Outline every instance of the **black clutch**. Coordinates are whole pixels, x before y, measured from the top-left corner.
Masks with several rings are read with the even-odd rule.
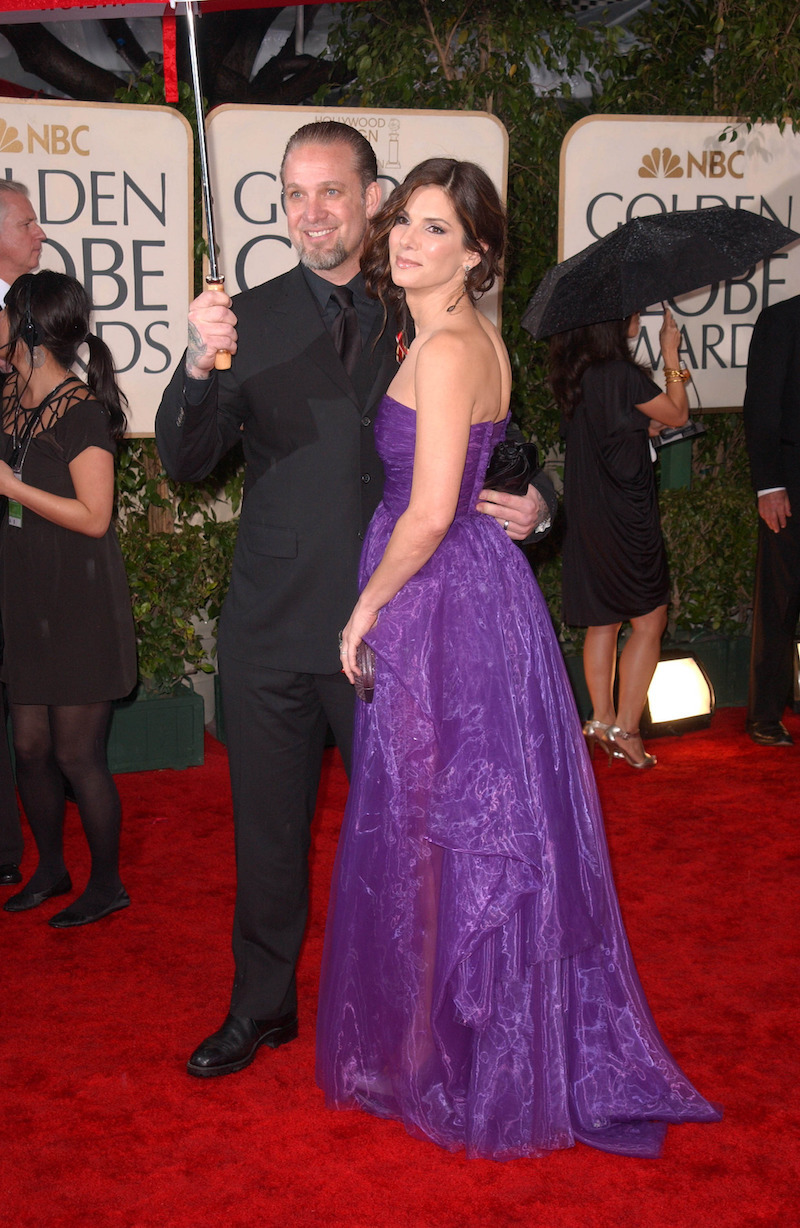
[[[484,482],[484,487],[498,492],[519,495],[526,493],[531,478],[539,469],[537,447],[535,443],[527,443],[505,440],[496,445],[490,458]]]

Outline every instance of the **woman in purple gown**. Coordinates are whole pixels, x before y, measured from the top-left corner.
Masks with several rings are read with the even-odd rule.
[[[371,523],[362,554],[361,595],[342,636],[342,664],[352,682],[359,675],[355,652],[362,639],[375,651],[374,702],[358,704],[354,771],[335,872],[320,992],[317,1073],[328,1103],[401,1120],[410,1133],[472,1156],[501,1159],[541,1154],[581,1140],[606,1150],[641,1156],[658,1155],[668,1122],[717,1120],[720,1112],[700,1096],[666,1051],[643,996],[619,913],[592,771],[549,613],[524,556],[495,520],[475,511],[490,453],[506,431],[511,371],[500,335],[473,306],[498,274],[504,231],[502,206],[487,175],[474,164],[431,158],[414,169],[375,219],[364,263],[365,276],[388,308],[414,319],[415,339],[381,407],[375,431],[386,472],[385,496]]]

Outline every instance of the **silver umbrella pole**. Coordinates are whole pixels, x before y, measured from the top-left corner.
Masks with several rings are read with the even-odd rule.
[[[213,201],[211,189],[203,106],[203,93],[198,59],[193,0],[186,0],[186,13],[190,59],[197,125],[198,148],[199,152],[203,206],[209,256],[209,273],[205,279],[208,286],[222,290],[224,286],[224,278],[218,268],[213,212]],[[219,370],[229,369],[231,364],[231,354],[225,350],[218,350],[215,361],[215,368]]]

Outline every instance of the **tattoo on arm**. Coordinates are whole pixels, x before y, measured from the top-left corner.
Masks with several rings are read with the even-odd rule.
[[[188,343],[186,359],[186,365],[187,369],[192,367],[196,364],[197,360],[205,355],[206,351],[206,347],[196,326],[191,321],[188,326]]]

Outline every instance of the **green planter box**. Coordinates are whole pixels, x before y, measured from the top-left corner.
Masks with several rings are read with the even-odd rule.
[[[204,761],[204,707],[202,698],[188,684],[171,694],[148,693],[141,684],[132,697],[114,703],[108,742],[109,765],[112,773],[120,773],[169,768],[178,769],[202,765]]]
[[[214,730],[216,738],[222,743],[226,744],[225,728],[221,689],[219,674],[215,674],[214,679],[214,701],[215,705],[214,716]]]
[[[732,638],[708,635],[686,642],[671,643],[669,647],[693,651],[705,668],[714,687],[717,707],[738,707],[747,705],[750,649],[751,639],[749,635]]]

